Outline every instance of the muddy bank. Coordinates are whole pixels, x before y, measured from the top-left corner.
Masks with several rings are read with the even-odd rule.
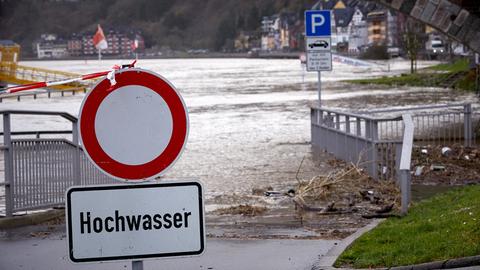
[[[385,181],[376,181],[369,177],[364,171],[354,164],[349,164],[335,159],[331,159],[325,162],[332,168],[328,173],[315,176],[309,179],[301,179],[296,176],[296,184],[288,190],[283,191],[275,190],[271,187],[254,187],[250,196],[250,202],[256,201],[250,204],[242,204],[216,209],[207,216],[209,226],[207,230],[210,237],[220,237],[246,239],[269,239],[273,238],[290,239],[339,239],[344,238],[369,223],[369,218],[398,213],[399,203],[399,191],[393,182]]]

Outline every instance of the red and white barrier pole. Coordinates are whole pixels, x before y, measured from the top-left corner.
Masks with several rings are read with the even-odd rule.
[[[110,71],[106,71],[87,74],[80,77],[63,80],[57,81],[53,81],[37,82],[28,84],[9,87],[0,89],[0,94],[5,94],[14,93],[22,91],[52,86],[65,84],[73,82],[80,81],[88,80],[108,75],[110,73],[109,79],[111,80],[112,85],[115,84],[114,79],[114,71],[124,68],[131,68],[135,66],[136,60],[134,60],[131,64],[125,65],[121,67],[116,65]]]

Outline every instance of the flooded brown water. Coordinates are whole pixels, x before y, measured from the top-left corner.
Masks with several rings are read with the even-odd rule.
[[[198,179],[204,183],[206,190],[206,210],[209,212],[220,207],[242,204],[262,205],[272,209],[270,216],[274,218],[283,215],[278,210],[293,210],[291,201],[254,194],[253,189],[271,189],[282,192],[294,187],[298,179],[309,179],[316,175],[328,173],[332,168],[325,162],[333,157],[326,153],[314,158],[310,144],[310,106],[317,101],[316,73],[303,73],[298,60],[220,59],[180,59],[176,60],[140,60],[139,66],[160,73],[174,84],[184,96],[190,115],[190,133],[186,149],[181,158],[164,178],[169,179]],[[408,63],[399,61],[391,65],[391,73],[381,67],[368,69],[338,64],[334,64],[334,71],[322,73],[323,85],[322,97],[324,106],[336,108],[359,109],[452,102],[479,101],[472,94],[433,88],[354,85],[340,82],[340,80],[397,74],[408,70]],[[0,105],[0,109],[27,109],[67,111],[77,116],[83,94],[69,97],[25,99],[20,102],[6,100]],[[92,72],[109,68],[119,61],[110,60],[99,63],[78,61],[34,62],[22,63],[27,65],[53,68],[80,73]],[[42,129],[67,129],[69,125],[53,119],[33,120],[20,117],[13,127],[19,130]],[[287,220],[294,215],[283,212]],[[363,222],[351,221],[358,224],[350,228],[361,226]]]

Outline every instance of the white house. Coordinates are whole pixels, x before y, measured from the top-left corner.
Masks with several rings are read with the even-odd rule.
[[[62,58],[68,56],[68,49],[67,42],[63,40],[57,38],[57,36],[52,34],[41,34],[41,39],[36,45],[36,50],[38,59],[51,58]]]
[[[356,7],[352,18],[350,30],[349,35],[349,40],[348,49],[349,53],[353,53],[355,54],[360,52],[360,49],[368,44],[368,25],[365,19],[365,17],[361,10]]]

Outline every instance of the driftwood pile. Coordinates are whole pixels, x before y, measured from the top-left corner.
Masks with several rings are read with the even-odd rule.
[[[364,218],[383,217],[398,207],[399,198],[400,194],[398,189],[395,185],[394,181],[386,181],[374,180],[355,164],[346,164],[339,161],[335,161],[338,169],[326,175],[322,175],[316,176],[307,181],[298,179],[297,188],[287,193],[291,196],[297,210],[301,212],[308,211],[313,211],[320,215],[331,215],[355,213],[360,213]]]

